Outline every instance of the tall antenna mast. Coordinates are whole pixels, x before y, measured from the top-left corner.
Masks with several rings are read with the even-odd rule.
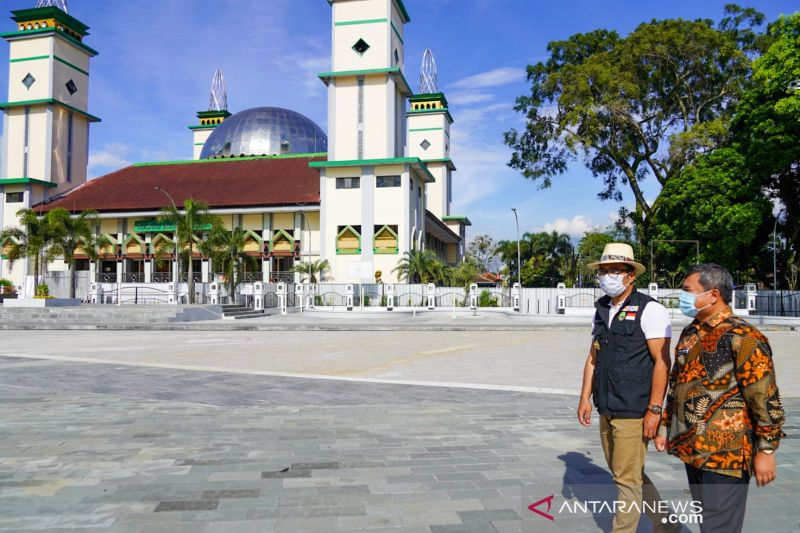
[[[210,96],[209,111],[227,111],[228,107],[227,94],[224,78],[221,69],[216,69],[212,82]]]
[[[419,94],[431,94],[439,92],[438,85],[438,72],[437,67],[433,53],[430,49],[425,49],[423,56],[420,71],[420,77]]]
[[[67,0],[37,0],[36,4],[36,8],[47,7],[55,7],[65,12],[65,13],[69,13],[68,9]]]

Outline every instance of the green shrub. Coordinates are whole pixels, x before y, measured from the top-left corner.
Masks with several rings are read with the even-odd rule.
[[[478,303],[479,307],[498,307],[498,302],[497,298],[492,296],[489,290],[483,289],[479,296],[479,301]]]
[[[35,298],[49,298],[49,286],[45,283],[41,283],[36,286],[35,291]]]

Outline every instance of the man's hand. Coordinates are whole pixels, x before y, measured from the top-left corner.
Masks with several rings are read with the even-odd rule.
[[[667,441],[666,437],[662,436],[656,436],[654,440],[655,447],[658,452],[662,452],[666,450],[667,445]]]
[[[643,426],[643,436],[648,439],[652,439],[656,437],[657,432],[661,419],[661,415],[655,414],[648,410],[644,417]]]
[[[592,408],[591,404],[589,400],[585,398],[581,398],[579,405],[577,414],[580,424],[586,427],[591,426],[591,418]]]
[[[760,452],[755,454],[754,467],[757,486],[761,487],[765,486],[771,482],[776,478],[776,462],[774,453],[772,454],[767,454]]]

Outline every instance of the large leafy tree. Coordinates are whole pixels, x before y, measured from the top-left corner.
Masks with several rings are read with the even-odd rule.
[[[753,266],[759,255],[758,250],[766,241],[763,221],[769,219],[772,205],[761,191],[759,181],[748,174],[744,157],[732,148],[722,148],[701,157],[667,184],[661,195],[661,208],[656,218],[654,233],[658,239],[695,239],[700,241],[700,262],[717,262],[732,271],[741,271]],[[659,243],[659,250],[667,252],[659,262],[664,272],[683,271],[696,261],[694,249],[678,248],[675,244]]]
[[[47,218],[38,214],[34,210],[25,208],[17,211],[18,226],[6,227],[0,234],[0,243],[5,243],[5,249],[11,269],[17,260],[32,258],[34,270],[34,285],[39,286],[42,268],[45,262],[45,256],[49,247],[53,241],[52,227]]]
[[[621,200],[623,188],[627,188],[635,200],[635,209],[626,213],[637,226],[639,240],[647,240],[647,230],[660,206],[659,197],[650,202],[641,184],[650,178],[663,187],[697,156],[719,145],[734,105],[742,92],[749,70],[749,54],[759,46],[758,35],[751,29],[763,23],[763,14],[728,4],[725,18],[715,27],[712,21],[672,19],[643,23],[624,39],[614,31],[599,30],[577,35],[548,44],[549,60],[527,67],[531,93],[518,98],[515,109],[526,116],[524,131],[511,130],[505,134],[505,141],[514,151],[509,165],[543,187],[550,187],[552,178],[565,172],[573,160],[581,157],[594,175],[604,180],[599,198]]]
[[[469,244],[467,250],[467,254],[476,260],[481,270],[485,271],[489,269],[493,260],[496,256],[495,254],[497,245],[493,239],[488,235],[476,235]]]
[[[764,54],[754,62],[752,81],[740,104],[732,125],[735,146],[744,154],[749,172],[758,179],[769,195],[784,210],[777,227],[786,238],[787,247],[781,252],[784,277],[791,271],[791,258],[800,256],[800,162],[800,66],[800,12],[780,18],[770,25],[768,34],[771,44]],[[774,218],[768,223],[770,232]]]
[[[158,218],[160,222],[176,226],[176,235],[179,245],[183,244],[188,257],[188,300],[190,304],[194,304],[193,254],[195,247],[195,241],[203,232],[208,231],[209,226],[213,227],[215,222],[219,221],[218,217],[210,213],[207,205],[203,202],[187,198],[184,202],[182,211],[170,205],[162,209]]]
[[[46,220],[51,232],[51,246],[48,251],[47,258],[52,259],[57,256],[61,256],[69,269],[69,290],[70,298],[75,298],[76,291],[75,262],[75,254],[78,249],[83,249],[91,258],[95,258],[97,254],[93,228],[96,222],[97,213],[88,209],[73,217],[67,209],[57,208],[47,212]]]

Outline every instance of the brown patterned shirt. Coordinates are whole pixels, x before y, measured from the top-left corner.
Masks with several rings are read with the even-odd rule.
[[[736,477],[742,477],[742,470],[753,472],[753,455],[760,449],[777,449],[781,437],[785,436],[781,428],[784,421],[784,414],[775,377],[771,351],[767,338],[754,327],[735,315],[728,308],[702,322],[695,320],[683,330],[677,346],[659,435],[668,437],[668,452],[694,467]]]

